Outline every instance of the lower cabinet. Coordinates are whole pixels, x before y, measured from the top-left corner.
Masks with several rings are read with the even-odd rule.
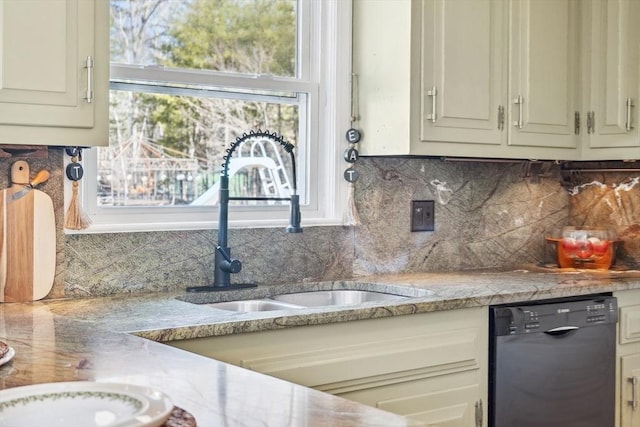
[[[478,380],[476,372],[466,371],[436,375],[432,377],[417,380],[401,382],[379,387],[363,388],[349,392],[336,394],[345,398],[422,421],[429,426],[448,427],[481,426],[484,418],[483,403],[487,399],[482,397],[482,387]]]
[[[333,394],[368,405],[423,421],[429,426],[448,427],[479,427],[485,425],[486,415],[488,360],[488,312],[486,307],[471,308],[322,325],[300,327],[278,330],[174,341],[166,344]]]
[[[640,354],[635,354],[620,357],[620,377],[621,382],[620,386],[621,392],[621,421],[620,425],[626,427],[636,427],[640,426],[640,406],[638,400],[640,397],[638,394],[640,385]]]
[[[640,427],[640,290],[622,291],[614,294],[618,299],[619,314],[617,356],[616,370],[617,374],[616,399],[616,426],[625,427]]]

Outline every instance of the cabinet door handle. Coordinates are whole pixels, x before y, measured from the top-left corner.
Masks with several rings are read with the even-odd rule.
[[[475,402],[475,426],[478,427],[482,427],[483,425],[483,406],[482,399],[481,399]]]
[[[476,411],[475,415],[476,427],[481,427],[484,422],[484,412],[482,409],[482,399],[478,400],[476,400]]]
[[[592,134],[596,131],[594,131],[595,125],[594,126],[595,116],[595,112],[591,111],[592,112],[587,112],[587,134]]]
[[[523,110],[524,98],[520,95],[517,97],[513,99],[514,104],[518,105],[518,120],[514,121],[513,125],[520,129],[524,128],[523,117]]]
[[[93,84],[93,77],[94,61],[92,56],[87,56],[85,63],[85,67],[84,67],[87,71],[87,87],[84,99],[90,104],[94,99]]]
[[[435,123],[437,119],[437,88],[438,87],[434,86],[429,90],[428,90],[426,95],[431,96],[432,106],[431,114],[427,114],[427,119],[431,121],[433,123]]]
[[[638,407],[637,392],[638,379],[636,376],[628,377],[628,381],[631,383],[632,387],[632,393],[631,400],[627,402],[632,408],[634,410]]]
[[[634,106],[633,101],[631,98],[627,98],[626,103],[626,130],[630,132],[633,128],[632,119],[632,115],[631,110]]]

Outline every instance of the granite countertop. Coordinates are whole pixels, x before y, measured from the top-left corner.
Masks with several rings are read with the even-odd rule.
[[[158,342],[322,324],[488,305],[609,292],[628,289],[640,288],[640,271],[549,269],[532,266],[526,266],[520,269],[507,271],[484,270],[455,273],[419,273],[364,277],[352,280],[264,286],[248,290],[201,293],[161,293],[67,300],[50,300],[34,304],[44,304],[55,314],[89,321],[112,331],[126,332]],[[358,289],[406,295],[408,299],[390,302],[369,303],[350,307],[322,307],[284,311],[273,311],[242,313],[219,310],[199,304],[221,301],[262,298],[283,293],[328,289]]]
[[[201,426],[362,426],[391,426],[422,425],[404,418],[317,391],[163,345],[163,341],[365,319],[513,302],[608,292],[640,288],[640,271],[586,271],[531,268],[509,271],[482,271],[459,273],[431,273],[365,277],[357,280],[272,286],[224,293],[160,293],[85,299],[49,300],[27,303],[0,304],[0,337],[17,351],[12,361],[0,367],[0,389],[38,383],[85,380],[128,383],[150,386],[168,393],[176,405],[192,413]],[[341,308],[328,307],[252,313],[234,313],[195,304],[220,300],[260,298],[275,294],[314,289],[363,289],[402,294],[410,297],[400,301],[373,303]]]

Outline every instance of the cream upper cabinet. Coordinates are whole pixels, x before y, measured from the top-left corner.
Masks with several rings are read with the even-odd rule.
[[[389,1],[353,0],[353,97],[353,107],[357,120],[355,124],[362,132],[362,142],[358,144],[362,155],[401,155],[410,153],[410,142],[414,137],[410,121],[412,115],[416,121],[419,113],[415,107],[419,101],[419,92],[415,90],[417,75],[413,69],[420,57],[416,44],[412,42],[414,30],[419,23],[419,16],[412,10],[417,8],[417,4],[411,0],[393,0]],[[418,22],[412,25],[412,20]]]
[[[509,113],[509,146],[520,146],[570,149],[565,152],[540,149],[531,150],[531,157],[549,158],[576,159],[579,138],[575,115],[579,110],[578,95],[579,73],[579,17],[578,2],[571,0],[514,0],[509,2],[511,29],[510,42]]]
[[[537,159],[575,159],[578,155],[578,137],[575,127],[575,114],[579,107],[577,103],[579,31],[577,2],[570,0],[462,0],[458,1],[430,0],[423,2],[421,54],[422,64],[420,153],[453,156],[526,158]]]
[[[635,123],[640,121],[635,105],[638,88],[639,1],[633,0],[400,0],[384,1],[354,0],[354,73],[360,83],[354,93],[359,120],[354,124],[362,130],[361,155],[420,155],[557,160],[640,159],[640,141]]]
[[[579,30],[577,4],[570,0],[455,0],[377,1],[355,0],[354,72],[358,77],[357,105],[361,120],[358,124],[364,135],[361,147],[362,155],[407,154],[447,156],[540,159],[576,159],[578,154],[574,123],[577,102]],[[390,60],[402,72],[395,76],[381,76],[377,63]],[[387,107],[379,95],[394,85],[391,107]],[[387,57],[370,35],[390,45]],[[381,12],[384,3],[403,7]],[[381,110],[371,115],[372,104]],[[401,100],[403,109],[394,108]],[[379,19],[381,25],[369,25]],[[403,35],[400,39],[395,33],[396,29]]]
[[[109,23],[108,0],[0,0],[0,144],[67,145],[91,146],[108,144],[108,66],[109,54],[108,27]]]
[[[639,59],[638,47],[640,18],[640,3],[636,0],[591,0],[586,3],[583,23],[586,44],[583,65],[585,72],[585,91],[588,95],[583,108],[584,123],[583,130],[584,140],[582,158],[599,160],[614,159],[632,160],[640,159],[640,142],[638,105],[640,92],[638,81]]]
[[[502,1],[482,0],[435,0],[422,2],[422,55],[420,140],[426,141],[425,150],[447,155],[456,146],[439,144],[435,142],[456,142],[498,146],[506,142],[503,110],[506,93],[506,58],[507,40],[505,36],[506,22],[506,3]]]

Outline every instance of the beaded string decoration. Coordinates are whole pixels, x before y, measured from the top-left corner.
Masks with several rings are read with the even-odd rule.
[[[359,177],[359,172],[352,167],[358,159],[358,152],[355,146],[360,140],[361,136],[360,132],[354,128],[350,128],[345,135],[350,147],[344,151],[344,160],[352,165],[344,171],[344,179],[349,183],[349,187],[346,211],[344,217],[344,225],[351,226],[360,225],[361,221],[357,209],[355,202],[355,183]]]
[[[344,153],[344,160],[350,164],[350,167],[344,171],[344,178],[349,184],[347,203],[346,210],[344,216],[344,225],[351,226],[361,225],[361,222],[355,201],[355,183],[359,176],[358,171],[352,167],[358,159],[359,155],[356,145],[361,140],[361,133],[355,126],[359,119],[358,90],[359,92],[358,81],[358,75],[354,73],[351,76],[351,115],[350,117],[351,127],[346,133],[346,139],[349,147]]]
[[[77,230],[85,229],[91,224],[91,220],[82,209],[78,200],[79,181],[83,176],[83,166],[79,163],[82,159],[82,149],[79,147],[66,147],[64,152],[71,157],[71,161],[66,168],[66,176],[72,183],[72,196],[66,212],[64,227],[68,229]]]

